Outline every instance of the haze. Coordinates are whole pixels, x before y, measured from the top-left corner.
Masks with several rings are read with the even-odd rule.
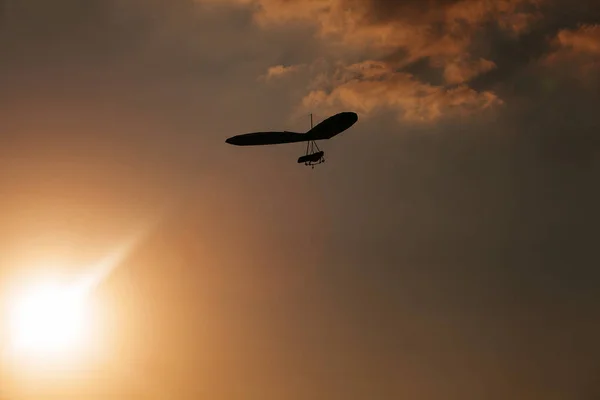
[[[3,345],[10,329],[5,323],[12,293],[30,281],[52,276],[84,283],[91,298],[88,346],[30,364],[2,356],[0,399],[107,399],[324,400],[411,399],[417,400],[594,399],[600,396],[600,282],[598,248],[600,153],[600,2],[589,0],[444,0],[395,2],[383,0],[173,0],[3,0],[0,15],[0,259]],[[312,112],[318,122],[339,111],[356,111],[360,122],[332,140],[319,143],[328,161],[312,170],[295,162],[306,151],[303,143],[242,149],[225,143],[227,137],[248,132],[278,130],[306,132]]]

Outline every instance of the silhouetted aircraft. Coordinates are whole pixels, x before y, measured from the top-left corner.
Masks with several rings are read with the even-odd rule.
[[[324,152],[319,149],[316,143],[317,140],[327,140],[346,130],[356,123],[358,119],[357,113],[351,112],[342,112],[330,117],[313,127],[312,114],[311,115],[311,129],[305,133],[301,133],[285,131],[279,132],[259,132],[237,135],[227,139],[226,143],[239,146],[250,146],[269,145],[302,142],[307,142],[306,154],[298,158],[297,162],[312,166],[324,162]]]

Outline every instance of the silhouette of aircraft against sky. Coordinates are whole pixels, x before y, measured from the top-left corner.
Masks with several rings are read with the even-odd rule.
[[[292,132],[286,131],[274,132],[259,132],[237,135],[226,139],[226,143],[238,146],[253,146],[270,145],[303,142],[307,142],[306,155],[302,156],[298,159],[298,163],[303,163],[312,167],[325,161],[324,156],[324,152],[319,149],[316,143],[319,140],[327,140],[346,130],[356,123],[358,119],[358,115],[353,112],[341,112],[326,119],[320,123],[313,127],[312,114],[311,115],[311,129],[305,133]]]

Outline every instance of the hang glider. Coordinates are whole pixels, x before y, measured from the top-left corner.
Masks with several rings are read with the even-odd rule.
[[[312,118],[311,113],[311,129],[305,133],[291,132],[287,131],[277,132],[259,132],[243,134],[234,136],[227,139],[226,143],[238,146],[253,146],[270,145],[303,142],[307,142],[306,154],[298,159],[298,163],[303,163],[312,167],[325,161],[324,156],[324,152],[319,149],[316,143],[319,140],[327,140],[346,130],[356,123],[358,119],[357,113],[352,112],[342,112],[330,117],[313,127]]]

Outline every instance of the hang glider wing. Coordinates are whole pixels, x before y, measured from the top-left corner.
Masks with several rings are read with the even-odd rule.
[[[284,131],[282,132],[258,132],[239,135],[228,138],[226,142],[233,145],[242,146],[248,146],[269,145],[301,142],[310,140],[306,134],[293,132]]]
[[[243,134],[231,137],[226,140],[226,143],[239,146],[256,146],[313,141],[318,140],[327,140],[344,131],[357,122],[358,118],[357,114],[353,112],[342,112],[328,118],[320,123],[316,126],[312,127],[312,118],[311,121],[311,130],[305,133],[301,133],[285,131],[275,132],[259,132]]]

